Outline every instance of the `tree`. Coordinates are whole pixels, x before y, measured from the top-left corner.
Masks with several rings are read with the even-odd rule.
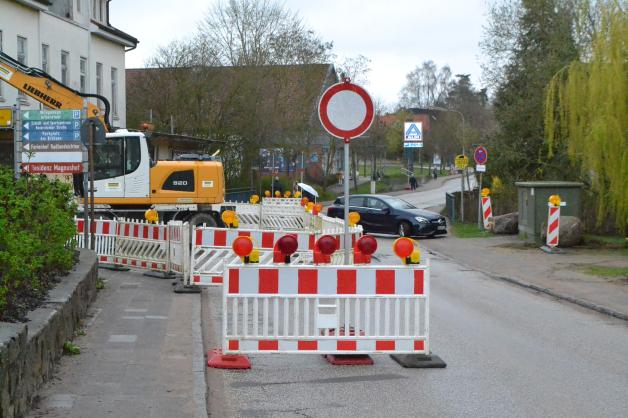
[[[553,157],[556,152],[566,147],[568,156],[576,168],[581,167],[580,176],[596,193],[597,207],[596,225],[600,227],[605,219],[614,218],[616,227],[624,234],[628,227],[628,143],[628,16],[619,3],[612,1],[599,4],[595,15],[601,17],[592,28],[593,36],[590,47],[590,59],[576,60],[556,73],[549,84],[545,104],[545,133],[550,145],[549,156]],[[581,14],[589,14],[591,9],[585,9]]]
[[[342,80],[343,77],[347,77],[355,84],[364,86],[368,84],[368,75],[371,70],[369,67],[371,60],[363,55],[360,54],[355,57],[347,57],[341,62],[335,65],[338,74],[338,78]]]
[[[490,51],[505,51],[504,46],[512,46],[512,52],[504,57],[505,65],[496,69],[499,78],[494,80],[497,84],[494,105],[495,116],[500,128],[491,138],[489,144],[492,148],[491,167],[505,178],[504,184],[514,187],[514,180],[528,180],[558,177],[564,179],[569,179],[569,171],[557,160],[549,161],[546,157],[543,127],[543,105],[547,83],[558,70],[576,58],[578,54],[572,35],[572,17],[568,2],[559,0],[524,0],[519,1],[502,1],[492,8],[505,7],[509,12],[504,14],[496,13],[490,14],[492,20],[506,16],[504,21],[492,22],[488,26],[496,29],[486,33],[483,45]],[[504,28],[504,32],[498,32],[498,28]]]
[[[312,31],[305,28],[298,15],[284,8],[281,3],[269,0],[231,0],[219,2],[211,8],[199,26],[196,42],[204,50],[215,56],[215,60],[222,65],[236,66],[251,65],[321,63],[329,61],[332,43],[324,42]]]
[[[400,106],[405,108],[418,107],[426,107],[435,105],[444,102],[451,80],[451,69],[446,65],[439,70],[434,62],[430,60],[424,62],[420,67],[418,66],[406,76],[407,80],[406,84],[402,89],[400,93]]]

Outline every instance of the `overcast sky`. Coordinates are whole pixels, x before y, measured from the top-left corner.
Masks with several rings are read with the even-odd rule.
[[[333,41],[335,54],[339,57],[363,55],[371,59],[369,81],[366,87],[373,97],[391,105],[397,102],[400,90],[405,83],[407,74],[424,61],[432,59],[439,67],[448,63],[454,73],[470,73],[475,85],[479,87],[481,74],[478,44],[482,35],[482,26],[486,16],[487,0],[285,0],[285,7],[300,14],[306,26],[314,30],[324,41]],[[159,46],[165,45],[173,40],[184,38],[195,31],[197,23],[217,0],[187,0],[180,2],[169,0],[142,0],[126,1],[119,0],[110,2],[111,24],[139,39],[140,43],[137,49],[126,54],[126,68],[142,67]]]

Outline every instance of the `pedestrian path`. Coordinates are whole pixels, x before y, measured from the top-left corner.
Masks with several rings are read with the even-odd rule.
[[[92,306],[84,327],[85,334],[74,341],[81,349],[81,354],[63,357],[52,380],[40,392],[40,401],[30,414],[34,417],[206,417],[206,409],[203,352],[200,319],[200,299],[198,294],[173,294],[170,281],[143,276],[140,272],[117,272],[100,269],[99,274],[105,281],[105,286]]]

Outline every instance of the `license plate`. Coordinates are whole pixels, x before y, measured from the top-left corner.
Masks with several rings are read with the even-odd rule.
[[[437,229],[440,230],[446,230],[446,226],[442,225],[443,226],[438,226]]]

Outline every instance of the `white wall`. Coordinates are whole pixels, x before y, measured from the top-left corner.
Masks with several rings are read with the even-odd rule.
[[[55,78],[61,81],[61,50],[67,51],[70,55],[69,70],[69,87],[80,91],[80,56],[88,59],[87,82],[86,93],[96,93],[96,62],[103,63],[103,95],[111,101],[111,67],[118,68],[118,115],[110,121],[117,127],[126,127],[125,48],[122,44],[104,39],[90,31],[98,31],[97,27],[89,22],[92,8],[91,0],[82,0],[80,15],[77,10],[76,0],[73,6],[73,20],[62,18],[45,11],[39,11],[9,0],[0,0],[0,27],[3,51],[14,58],[17,58],[17,35],[27,38],[27,66],[41,68],[41,43],[49,44],[49,72]],[[5,83],[3,83],[0,106],[13,106],[17,99],[17,90]],[[24,108],[38,109],[42,107],[35,99],[27,98],[27,105],[23,105]]]

